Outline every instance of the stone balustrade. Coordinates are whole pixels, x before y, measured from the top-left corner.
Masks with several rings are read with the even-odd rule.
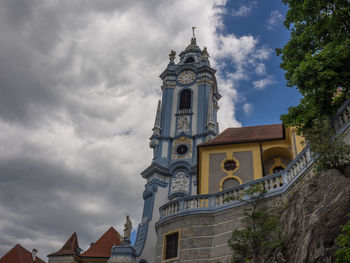
[[[285,191],[295,180],[301,176],[304,172],[313,162],[309,149],[307,146],[288,166],[285,170],[271,175],[266,176],[260,179],[244,184],[216,193],[212,194],[198,195],[180,198],[169,202],[166,204],[160,207],[160,219],[174,215],[190,212],[199,212],[212,211],[234,205],[235,206],[244,204],[249,200],[244,197],[244,191],[255,185],[260,185],[266,192],[265,196],[269,196],[279,194]]]

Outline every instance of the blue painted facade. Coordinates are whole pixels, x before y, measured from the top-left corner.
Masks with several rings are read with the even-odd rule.
[[[152,164],[142,173],[143,178],[147,179],[143,196],[144,200],[144,206],[142,220],[139,226],[135,246],[138,262],[155,262],[155,250],[156,242],[155,223],[160,219],[159,208],[166,203],[175,198],[184,197],[196,194],[197,170],[197,145],[213,137],[218,133],[217,114],[218,107],[217,103],[221,96],[218,92],[214,69],[210,68],[209,56],[205,47],[202,51],[197,45],[195,36],[188,47],[179,55],[180,61],[175,64],[175,51],[169,55],[169,63],[164,71],[160,76],[163,82],[162,87],[162,98],[158,105],[153,132],[150,138],[150,146],[154,152]],[[180,106],[180,95],[182,91],[188,89],[191,95],[190,105]]]

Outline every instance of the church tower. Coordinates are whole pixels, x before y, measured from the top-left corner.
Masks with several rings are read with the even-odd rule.
[[[139,262],[155,262],[155,252],[157,248],[156,239],[155,225],[159,218],[159,208],[164,204],[179,197],[188,196],[197,194],[197,145],[215,137],[218,133],[217,112],[219,108],[217,103],[221,96],[218,92],[214,69],[210,68],[209,55],[206,48],[202,50],[196,45],[196,38],[193,31],[191,42],[180,54],[179,62],[175,61],[176,52],[172,50],[169,56],[169,64],[160,76],[163,82],[162,87],[162,98],[158,103],[153,131],[150,141],[150,146],[153,150],[153,160],[151,164],[141,175],[147,180],[143,194],[144,206],[141,223],[139,225],[135,247]]]

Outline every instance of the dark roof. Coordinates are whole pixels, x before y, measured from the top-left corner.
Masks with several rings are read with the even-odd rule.
[[[88,250],[81,255],[81,257],[102,257],[106,258],[111,256],[111,250],[113,245],[120,245],[121,243],[120,238],[121,240],[120,234],[112,227],[110,227]]]
[[[198,146],[205,146],[226,144],[230,144],[250,142],[261,141],[267,141],[271,140],[284,139],[284,129],[282,124],[271,124],[273,125],[252,126],[248,127],[232,128],[228,128],[211,140],[207,142],[201,144]]]
[[[48,257],[53,256],[72,255],[77,255],[80,250],[77,236],[75,231],[72,235],[66,242],[62,247],[61,249],[56,252],[49,255],[48,256]]]
[[[17,244],[8,252],[1,258],[0,259],[0,263],[46,263],[38,257],[37,256],[34,262],[32,258],[32,253],[30,252],[26,249],[21,246],[22,245]]]

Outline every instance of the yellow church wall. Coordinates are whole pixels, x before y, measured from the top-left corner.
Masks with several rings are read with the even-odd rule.
[[[303,137],[297,135],[296,129],[292,127],[287,127],[285,130],[285,138],[281,140],[274,140],[268,141],[233,144],[220,145],[200,146],[198,151],[199,155],[199,167],[198,190],[198,194],[207,194],[212,192],[213,186],[210,186],[210,154],[225,154],[226,158],[221,162],[221,170],[227,175],[223,178],[221,178],[219,183],[215,186],[218,192],[219,191],[223,190],[223,185],[226,179],[233,178],[231,179],[236,179],[239,184],[245,183],[236,173],[239,167],[232,171],[227,171],[222,167],[226,159],[234,159],[234,153],[245,152],[252,152],[252,159],[254,180],[261,178],[265,175],[272,174],[274,167],[279,166],[285,168],[287,164],[295,158],[303,149]],[[239,160],[234,160],[239,165]],[[263,164],[264,166],[264,172],[263,169]],[[269,165],[268,167],[264,165]]]
[[[198,194],[209,194],[209,169],[210,171],[209,162],[210,154],[222,153],[226,154],[226,159],[235,159],[233,156],[234,153],[245,152],[249,151],[252,152],[253,160],[253,168],[254,180],[258,179],[262,177],[262,167],[261,162],[260,147],[259,143],[252,143],[236,144],[199,147],[199,161],[200,163],[199,170],[200,168],[199,175]],[[235,173],[236,169],[233,171],[223,171],[228,175],[222,179],[217,187],[217,191],[221,190],[223,182],[227,179],[236,177]],[[240,183],[242,182],[241,178],[236,178]],[[224,170],[222,166],[222,170]]]

